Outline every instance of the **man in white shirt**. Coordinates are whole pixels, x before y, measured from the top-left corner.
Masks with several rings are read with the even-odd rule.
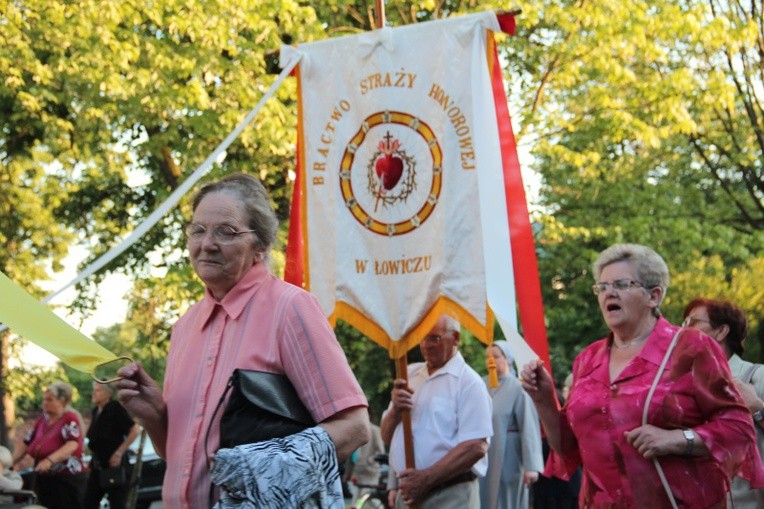
[[[395,380],[390,405],[384,415],[380,425],[383,440],[390,445],[390,466],[397,473],[398,489],[396,507],[400,509],[415,503],[419,509],[477,509],[479,505],[479,491],[477,477],[486,474],[488,442],[493,433],[491,418],[491,400],[485,385],[479,375],[467,365],[458,350],[460,330],[459,322],[443,314],[419,345],[426,362],[411,364],[408,370],[409,387],[403,379]],[[406,469],[401,420],[402,410],[411,410],[412,429],[415,455],[415,468]]]

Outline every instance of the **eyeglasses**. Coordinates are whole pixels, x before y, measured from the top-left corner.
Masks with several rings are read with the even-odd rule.
[[[421,342],[428,342],[436,344],[440,344],[444,336],[448,335],[451,331],[441,334],[430,334],[424,337],[423,341]]]
[[[605,291],[610,287],[616,291],[620,291],[635,287],[640,288],[644,288],[643,284],[639,282],[628,279],[620,279],[614,281],[611,283],[600,282],[593,285],[592,288],[594,294],[597,295]]]
[[[217,225],[210,228],[203,225],[195,223],[189,223],[185,229],[185,235],[190,243],[197,243],[201,242],[210,230],[214,241],[220,244],[228,244],[234,241],[238,235],[255,232],[255,230],[246,230],[238,231],[229,225]]]
[[[693,328],[695,326],[700,323],[706,323],[710,325],[712,323],[708,320],[700,318],[688,316],[684,321],[682,325],[685,327]]]

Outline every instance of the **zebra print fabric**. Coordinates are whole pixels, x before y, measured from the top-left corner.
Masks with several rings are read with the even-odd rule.
[[[213,509],[343,509],[344,506],[335,447],[326,431],[319,427],[313,427],[288,437],[238,446],[234,448],[217,450],[210,473],[212,482],[221,489],[221,498]]]

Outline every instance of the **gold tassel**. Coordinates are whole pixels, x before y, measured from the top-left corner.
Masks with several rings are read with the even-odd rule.
[[[496,366],[495,361],[492,355],[488,355],[487,358],[487,362],[489,381],[489,388],[499,388],[499,383],[498,376],[496,370]]]

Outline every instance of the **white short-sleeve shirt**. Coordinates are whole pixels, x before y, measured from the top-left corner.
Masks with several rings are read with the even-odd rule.
[[[457,352],[445,365],[430,376],[424,363],[414,363],[409,366],[409,386],[413,391],[413,409],[411,413],[416,470],[428,468],[445,456],[448,452],[461,442],[483,438],[489,440],[493,434],[491,400],[485,385],[479,375],[466,364],[461,354]],[[397,473],[406,468],[402,425],[398,424],[394,432],[390,452],[390,464]],[[480,477],[487,471],[487,457],[485,456],[472,467],[472,471]]]

